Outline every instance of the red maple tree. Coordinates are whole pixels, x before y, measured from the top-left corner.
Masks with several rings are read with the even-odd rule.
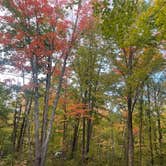
[[[1,16],[0,19],[3,27],[0,33],[1,36],[0,43],[5,50],[6,47],[9,54],[10,52],[10,58],[12,63],[17,69],[27,71],[32,73],[32,81],[34,97],[34,115],[35,137],[35,165],[44,165],[48,144],[52,129],[53,121],[59,98],[67,62],[68,58],[73,54],[72,50],[83,31],[90,27],[93,19],[91,3],[89,1],[83,2],[81,0],[76,3],[72,0],[1,0],[0,4],[0,8],[4,10],[5,15]],[[40,75],[45,75],[45,89],[44,102],[42,126],[42,131],[41,136],[40,135],[39,104],[39,88],[40,80],[39,82]],[[50,95],[49,94],[51,86],[52,73],[55,73],[54,70],[58,71],[58,82],[50,120],[48,122],[48,108]],[[60,69],[57,69],[57,61],[59,65]],[[41,145],[40,143],[40,139],[41,138]]]

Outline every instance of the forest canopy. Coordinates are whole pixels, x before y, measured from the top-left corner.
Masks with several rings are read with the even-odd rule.
[[[8,165],[19,166],[27,165],[42,166],[76,166],[80,165],[89,166],[137,166],[163,166],[166,162],[166,81],[165,61],[166,57],[166,0],[160,0],[36,0],[0,0],[0,127],[0,165],[4,166]]]

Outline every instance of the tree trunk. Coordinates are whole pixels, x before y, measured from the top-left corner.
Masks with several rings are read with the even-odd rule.
[[[18,103],[16,103],[16,106],[13,119],[13,131],[12,135],[13,149],[13,155],[15,151],[16,140],[17,134],[17,113]]]
[[[84,164],[85,158],[85,142],[86,144],[85,140],[86,128],[85,129],[86,125],[86,121],[85,117],[83,117],[82,122],[83,122],[82,131],[82,161]]]
[[[91,90],[92,88],[90,84],[89,86],[88,99],[88,103],[89,117],[87,120],[87,131],[86,140],[87,138],[86,145],[86,149],[85,154],[87,155],[89,152],[90,144],[92,129],[92,122],[91,117],[92,119],[93,108],[94,102],[92,100]]]
[[[66,140],[68,139],[66,139],[67,135],[67,118],[65,114],[64,114],[63,118],[64,116],[63,129],[63,150],[65,153],[67,149],[66,145],[67,146]],[[65,112],[66,114],[66,111]]]
[[[162,130],[161,126],[160,113],[159,109],[157,107],[156,111],[157,113],[157,117],[158,131],[158,137],[159,149],[160,161],[161,166],[162,164],[162,159],[163,161],[162,154]]]
[[[34,54],[32,61],[32,74],[34,75],[32,75],[34,86],[34,122],[35,132],[34,130],[35,138],[35,166],[40,166],[40,158],[41,160],[40,151],[39,130],[39,99],[38,84],[38,67],[37,63],[38,61],[36,56]]]
[[[20,131],[17,145],[17,151],[21,151],[24,140],[24,137],[26,130],[28,118],[31,108],[32,102],[32,96],[30,100],[28,99],[27,98],[27,103],[26,103],[24,115]]]
[[[148,108],[147,112],[148,118],[148,123],[149,127],[148,128],[149,142],[150,155],[151,159],[150,161],[152,166],[154,165],[153,149],[152,134],[152,125],[151,118],[151,114],[150,103],[151,105],[150,96],[150,92],[149,85],[147,85],[147,90],[148,104]]]
[[[159,150],[160,164],[161,165],[163,165],[162,148],[162,133],[161,122],[160,115],[159,104],[157,102],[157,96],[155,96],[155,108],[157,115],[157,126],[158,138]]]
[[[50,138],[51,133],[54,119],[55,115],[55,111],[56,111],[60,95],[62,85],[64,73],[65,73],[66,66],[68,55],[66,55],[64,61],[62,68],[61,75],[59,77],[59,82],[58,84],[56,96],[53,104],[53,108],[51,116],[49,123],[47,132],[45,140],[43,144],[42,143],[42,148],[41,165],[39,166],[44,166],[45,162],[46,155],[48,147],[48,142]]]
[[[138,165],[142,166],[142,134],[143,120],[143,98],[142,97],[144,96],[141,96],[141,98],[139,102],[140,106],[140,110],[138,111],[140,111],[139,118],[139,162],[140,164]]]
[[[90,148],[90,144],[92,129],[92,121],[93,120],[89,119],[87,121],[87,136],[86,149],[86,156],[89,152]]]
[[[49,93],[51,85],[51,74],[52,64],[52,60],[51,56],[48,56],[47,63],[48,63],[47,66],[47,70],[46,83],[46,87],[44,101],[44,106],[43,117],[42,122],[41,137],[41,147],[43,147],[44,142],[46,138],[47,126],[48,122],[48,118],[49,104],[48,106],[49,102],[49,95],[50,97]],[[42,148],[41,151],[41,155],[42,157],[43,150]]]
[[[60,96],[61,88],[62,88],[63,76],[64,76],[67,62],[67,60],[71,52],[72,46],[73,48],[73,43],[75,40],[75,35],[77,28],[78,19],[80,10],[79,10],[81,6],[81,0],[79,0],[78,4],[78,8],[75,21],[72,34],[68,49],[65,51],[64,52],[62,58],[64,55],[64,60],[62,65],[62,69],[59,77],[59,81],[57,87],[56,95],[54,100],[53,107],[50,119],[48,126],[46,137],[44,142],[42,146],[42,153],[41,160],[42,158],[40,166],[44,166],[46,157],[47,150],[48,148],[48,144],[51,134],[54,120],[55,116],[55,114],[57,107]]]
[[[74,127],[73,139],[72,143],[71,152],[71,158],[75,157],[74,156],[75,150],[76,152],[76,147],[78,136],[78,132],[80,119],[76,119],[76,123]]]
[[[122,135],[122,136],[124,139],[122,149],[122,151],[124,155],[124,161],[127,166],[128,164],[128,124],[126,121],[125,125]]]
[[[134,164],[134,146],[133,133],[132,118],[132,101],[130,95],[128,98],[128,119],[127,123],[128,129],[128,166],[133,166]]]
[[[66,117],[67,109],[67,102],[66,104],[67,98],[67,93],[66,95],[67,91],[67,90],[65,87],[64,92],[64,96],[65,102],[63,104],[64,116],[63,114],[64,119],[63,126],[63,150],[66,155],[67,147],[67,141],[66,143],[67,139],[66,136],[67,138],[67,115]],[[65,81],[67,86],[67,79]]]
[[[30,119],[31,113],[27,119],[27,136],[28,150],[27,149],[28,153],[28,162],[30,166],[34,165],[33,164],[33,157],[32,142],[32,138],[33,140],[32,136],[33,134],[31,133],[33,133],[31,129],[31,122],[30,124],[31,117]]]

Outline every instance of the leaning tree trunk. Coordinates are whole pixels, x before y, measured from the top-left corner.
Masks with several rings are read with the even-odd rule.
[[[42,151],[41,162],[40,166],[44,166],[45,164],[46,155],[48,148],[48,144],[51,134],[53,126],[54,119],[58,103],[60,96],[61,89],[62,87],[63,77],[65,73],[66,66],[68,58],[71,53],[72,48],[75,41],[75,35],[77,28],[78,21],[79,17],[79,14],[81,6],[81,0],[79,0],[78,3],[78,8],[75,21],[72,34],[71,39],[70,43],[69,41],[69,46],[67,50],[63,52],[64,60],[62,65],[62,69],[59,77],[59,81],[57,87],[56,95],[54,100],[53,107],[49,122],[48,123],[47,131],[45,140],[42,146]]]
[[[56,96],[53,104],[53,108],[52,112],[48,126],[48,127],[45,140],[43,144],[42,145],[42,153],[40,166],[44,166],[45,164],[46,155],[48,147],[48,143],[50,138],[53,125],[55,114],[55,112],[57,108],[58,103],[60,96],[61,89],[62,87],[63,77],[65,72],[67,60],[68,58],[68,54],[67,54],[64,59],[64,60],[61,73],[59,77],[59,82],[58,84]]]
[[[24,140],[24,134],[25,136],[28,121],[28,117],[30,113],[32,102],[32,97],[29,99],[27,99],[25,109],[25,111],[23,119],[21,126],[18,140],[17,146],[17,150],[19,153],[22,149],[22,147]]]

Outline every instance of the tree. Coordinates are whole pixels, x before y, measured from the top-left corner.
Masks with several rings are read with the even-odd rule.
[[[13,85],[14,81],[6,80],[0,87],[0,119],[1,123],[0,150],[0,165],[34,165],[38,166],[51,165],[97,165],[144,165],[164,165],[165,161],[165,116],[165,69],[165,3],[161,0],[152,1],[110,0],[99,1],[65,0],[0,0],[0,44],[0,74],[9,76],[15,74],[18,82],[22,80],[19,85]],[[7,89],[11,86],[11,92]]]
[[[110,56],[111,62],[117,73],[121,77],[120,82],[123,88],[123,94],[128,112],[127,129],[128,127],[128,144],[128,152],[127,156],[128,160],[128,165],[132,166],[134,163],[134,144],[132,118],[134,117],[132,116],[139,94],[140,90],[144,82],[149,76],[152,73],[156,70],[161,66],[163,60],[161,55],[159,51],[155,47],[155,37],[153,34],[154,26],[149,18],[149,14],[145,10],[151,9],[147,7],[145,2],[142,3],[138,1],[124,1],[119,2],[113,1],[112,7],[109,6],[109,2],[105,1],[105,2],[100,9],[100,4],[98,4],[96,8],[101,11],[102,8],[101,18],[103,21],[101,25],[103,30],[103,33],[107,39],[111,41],[111,45],[112,53]],[[142,69],[141,66],[146,66]]]
[[[37,0],[33,1],[32,0],[24,1],[7,1],[1,1],[1,7],[7,11],[7,16],[1,16],[2,23],[1,30],[2,38],[1,42],[5,48],[7,44],[9,49],[8,51],[11,55],[11,57],[17,68],[24,67],[28,65],[32,73],[32,85],[34,88],[34,105],[35,147],[35,165],[44,165],[48,144],[49,139],[51,134],[55,113],[60,95],[61,88],[68,58],[72,55],[72,49],[79,38],[81,32],[88,28],[91,19],[91,15],[90,4],[86,2],[82,3],[81,1],[76,2],[70,1],[58,1],[54,2],[46,0],[42,1]],[[51,75],[52,71],[56,68],[56,62],[61,60],[61,68],[59,76],[59,81],[57,85],[56,95],[55,97],[51,115],[52,116],[48,117],[48,108],[49,94],[51,83]],[[45,77],[45,82],[46,86],[45,91],[45,102],[43,112],[42,130],[41,137],[39,132],[40,128],[39,111],[40,113],[39,104],[39,100],[40,96],[39,92],[40,78],[40,74],[43,74]],[[74,13],[74,20],[69,17],[69,13],[73,11]],[[46,120],[50,118],[49,122]],[[23,61],[19,61],[20,58]]]

